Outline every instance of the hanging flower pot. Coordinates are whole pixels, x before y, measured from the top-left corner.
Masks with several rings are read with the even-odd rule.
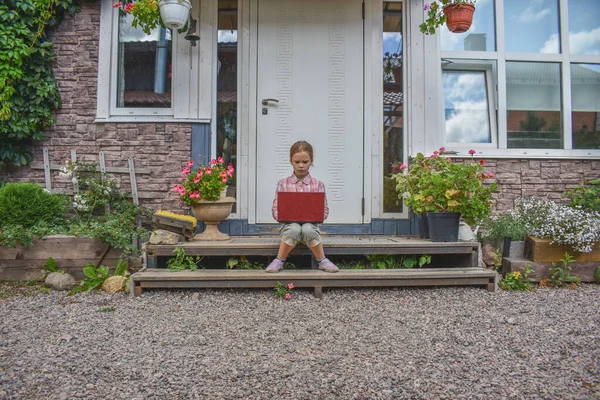
[[[191,4],[189,0],[160,0],[159,3],[160,16],[165,26],[174,30],[184,27],[188,20],[189,16],[189,12],[191,8]]]
[[[475,7],[473,4],[465,3],[458,3],[456,4],[449,4],[443,8],[443,12],[446,17],[446,24],[449,30],[454,33],[465,33],[471,26]]]

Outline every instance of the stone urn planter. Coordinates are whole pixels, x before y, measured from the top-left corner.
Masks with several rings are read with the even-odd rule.
[[[235,199],[231,197],[222,197],[219,199],[214,201],[202,200],[192,205],[192,211],[197,220],[205,223],[205,231],[194,236],[193,240],[221,241],[230,239],[229,235],[220,232],[217,227],[218,223],[227,218],[231,212]]]
[[[191,4],[189,0],[159,0],[159,9],[161,18],[165,26],[174,30],[183,28],[188,21]]]

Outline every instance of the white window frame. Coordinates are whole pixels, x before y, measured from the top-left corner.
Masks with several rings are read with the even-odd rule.
[[[446,127],[446,123],[445,114],[443,119],[444,141],[450,146],[476,146],[482,148],[487,148],[494,149],[498,147],[498,143],[497,139],[498,135],[497,124],[497,108],[496,93],[492,65],[488,65],[484,66],[480,65],[460,64],[462,65],[449,65],[444,69],[442,69],[442,79],[444,71],[461,72],[483,72],[485,77],[485,82],[487,95],[488,111],[488,119],[490,126],[491,143],[485,143],[451,142],[445,140],[447,136]],[[441,98],[442,104],[442,108],[444,111],[444,102],[443,83],[442,85],[442,94]]]
[[[214,2],[210,0],[192,0],[192,13],[195,18],[199,18],[200,40],[196,46],[191,46],[189,41],[184,39],[185,33],[172,32],[173,45],[172,50],[172,99],[170,108],[116,108],[117,84],[118,40],[118,10],[112,6],[113,0],[102,0],[101,8],[98,71],[97,109],[96,122],[172,122],[209,123],[212,117],[213,61],[208,55],[213,53],[213,28],[215,23],[212,12]]]
[[[439,34],[424,37],[423,45],[427,50],[423,61],[426,65],[438,65],[437,74],[425,85],[426,98],[432,89],[440,101],[425,100],[425,139],[420,138],[421,132],[411,132],[411,155],[421,152],[429,154],[443,146],[450,152],[456,152],[455,157],[470,157],[468,153],[469,149],[475,149],[478,156],[497,158],[546,158],[569,159],[600,159],[600,150],[590,149],[572,149],[571,104],[571,63],[600,64],[600,56],[592,55],[570,55],[568,20],[567,16],[568,0],[559,0],[559,9],[561,54],[523,53],[506,52],[504,35],[504,5],[502,0],[495,0],[495,7],[497,51],[442,51]],[[561,113],[563,149],[507,149],[506,63],[511,61],[530,62],[546,62],[559,63],[561,70]],[[497,90],[497,124],[496,147],[475,144],[445,143],[445,129],[438,129],[444,127],[443,93],[441,59],[490,60],[496,60],[498,85]],[[415,13],[420,16],[419,22],[423,21],[424,14],[423,7],[429,0],[410,0],[411,6],[420,5],[420,10],[410,10],[411,16]],[[431,129],[427,129],[428,121],[433,115],[437,115],[441,125],[436,127],[437,123],[432,123]],[[418,28],[418,22],[409,26],[412,31]]]

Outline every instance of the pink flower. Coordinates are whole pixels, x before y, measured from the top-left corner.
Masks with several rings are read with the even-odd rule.
[[[191,160],[185,165],[188,167],[192,167],[194,164],[194,162],[195,161]]]
[[[222,183],[227,183],[227,178],[222,178],[221,182],[222,180]]]
[[[480,165],[484,165],[484,163],[485,163],[483,159],[480,160]]]
[[[197,172],[197,176],[199,177],[203,176],[204,172],[203,170],[198,170]]]
[[[187,176],[190,172],[190,168],[188,167],[186,167],[182,169],[182,174]]]
[[[233,175],[233,172],[229,171],[227,171],[227,175],[230,179]]]
[[[490,173],[487,175],[491,178],[495,178],[495,174],[494,173]]]
[[[434,155],[439,155],[439,152],[438,151],[434,151],[433,154]]]
[[[222,157],[218,157],[217,160],[218,163],[221,164],[223,163],[223,159]]]
[[[125,10],[127,13],[131,13],[131,9],[134,7],[134,3],[128,3],[125,8]]]
[[[426,11],[430,9],[431,7],[431,5],[429,4],[425,4],[424,7],[424,11]]]
[[[409,167],[405,164],[403,163],[399,166],[400,170],[408,169],[407,168]]]
[[[470,149],[468,153],[471,155],[473,155],[477,152],[475,150],[471,149],[471,151]]]
[[[214,159],[212,159],[210,163],[212,165],[218,164],[216,163],[218,162]]]
[[[212,173],[212,169],[210,168],[206,168],[205,172],[207,175],[211,175]]]
[[[199,176],[197,176],[193,179],[194,183],[198,184],[199,182],[200,184],[200,180],[201,180]]]
[[[294,289],[294,284],[293,283],[289,283],[288,285],[288,289]]]
[[[432,166],[427,166],[427,167],[430,171],[432,168]]]
[[[221,177],[224,178],[228,177],[227,176],[227,172],[223,171],[221,173]]]
[[[123,6],[121,5],[123,5],[121,1],[114,3],[113,6],[115,8],[119,8]]]
[[[445,147],[440,147],[439,151],[442,152],[446,151],[445,150]]]
[[[481,174],[483,175],[481,175],[483,179],[487,179],[488,177],[489,176],[484,173]]]
[[[448,156],[447,161],[451,162],[453,160],[449,157]]]
[[[285,299],[288,300],[291,298],[291,294],[289,293],[288,292],[285,296]]]
[[[438,154],[431,154],[433,155],[429,158],[433,159],[438,158]],[[437,153],[436,151],[435,153]]]

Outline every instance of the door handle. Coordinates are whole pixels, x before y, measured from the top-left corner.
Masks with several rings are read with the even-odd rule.
[[[270,98],[266,98],[268,99],[262,99],[262,105],[266,106],[267,104],[268,106],[269,102],[279,103],[279,100]]]

